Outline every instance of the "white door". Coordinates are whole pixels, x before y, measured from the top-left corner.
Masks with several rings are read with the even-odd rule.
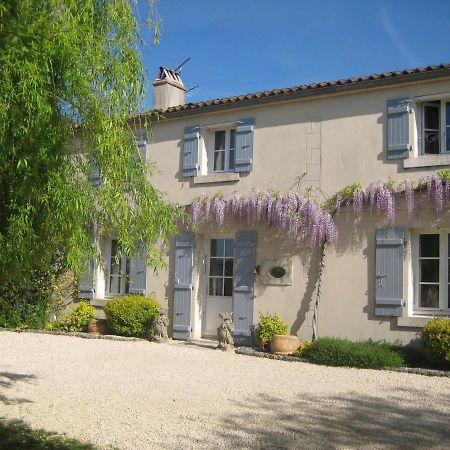
[[[207,290],[205,312],[203,323],[203,336],[217,336],[217,328],[222,322],[218,313],[233,312],[233,269],[234,264],[233,257],[233,239],[210,239],[207,245],[206,259],[207,269]]]

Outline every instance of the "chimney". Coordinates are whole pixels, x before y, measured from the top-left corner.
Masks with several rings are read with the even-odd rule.
[[[185,95],[186,89],[178,73],[171,69],[160,67],[158,76],[153,83],[153,109],[164,110],[171,107],[185,104]]]

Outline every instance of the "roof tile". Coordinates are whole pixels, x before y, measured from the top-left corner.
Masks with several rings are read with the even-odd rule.
[[[424,73],[450,69],[450,64],[431,65],[412,69],[406,69],[399,71],[394,71],[344,79],[312,83],[307,85],[300,85],[286,88],[269,90],[260,92],[242,94],[238,96],[233,96],[224,98],[208,100],[171,107],[165,110],[160,112],[169,114],[175,112],[179,112],[204,108],[210,106],[231,103],[239,103],[254,99],[258,99],[266,97],[289,95],[293,93],[319,89],[342,85],[348,85],[362,83],[368,81],[401,77],[407,75]],[[135,118],[139,117],[138,114]]]

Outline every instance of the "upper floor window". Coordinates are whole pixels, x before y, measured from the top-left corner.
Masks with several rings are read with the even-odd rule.
[[[422,131],[421,136],[422,154],[437,154],[450,152],[450,101],[440,100],[433,101],[422,103]]]
[[[450,152],[450,94],[441,94],[437,96],[419,96],[414,99],[407,97],[395,98],[387,100],[387,159],[404,159],[404,168],[425,167],[436,165],[447,165]],[[448,155],[444,158],[436,158],[430,155]],[[430,157],[415,158],[428,155]]]
[[[236,130],[232,127],[231,129],[215,131],[214,134],[214,146],[212,154],[213,160],[213,172],[234,171],[235,165],[235,142]]]
[[[200,175],[204,175],[227,172],[234,172],[238,174],[247,173],[253,170],[253,142],[255,123],[255,118],[247,118],[225,123],[205,124],[185,127],[183,142],[181,148],[181,171],[183,177],[196,177]],[[222,178],[230,178],[226,176]]]

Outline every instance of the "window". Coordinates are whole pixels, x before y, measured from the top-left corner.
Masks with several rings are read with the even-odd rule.
[[[416,278],[415,289],[415,309],[424,312],[428,311],[434,313],[441,311],[447,313],[450,309],[450,291],[449,287],[450,278],[449,274],[450,270],[450,234],[446,232],[422,233],[418,235],[416,255],[417,260],[415,278]]]
[[[183,142],[181,146],[181,175],[185,178],[194,177],[193,183],[231,181],[239,181],[239,174],[251,172],[253,168],[253,140],[255,128],[255,118],[250,118],[234,120],[227,122],[193,125],[186,126],[184,129]]]
[[[129,293],[130,260],[130,259],[121,253],[117,240],[114,239],[110,241],[110,247],[109,258],[107,264],[107,278],[106,283],[108,295],[124,295]]]
[[[235,166],[235,139],[236,133],[234,127],[233,129],[214,131],[214,142],[213,165],[213,172],[233,171]]]
[[[209,295],[214,296],[231,297],[233,294],[233,239],[211,239],[210,249],[209,270]]]
[[[437,101],[433,101],[422,103],[422,131],[421,136],[422,154],[437,154],[450,152],[450,101],[438,100]]]

